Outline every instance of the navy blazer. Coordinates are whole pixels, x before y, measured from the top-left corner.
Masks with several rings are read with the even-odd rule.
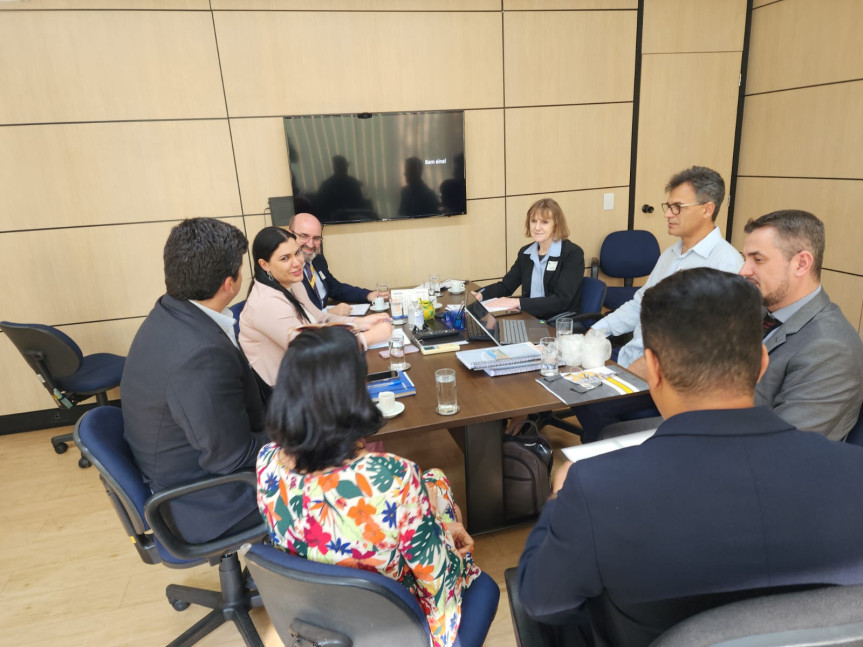
[[[267,441],[264,431],[264,408],[257,382],[246,359],[214,321],[192,303],[165,295],[159,299],[137,333],[128,354],[121,382],[125,435],[140,469],[154,492],[211,476],[232,473],[242,469],[254,469],[258,450]],[[185,496],[169,503],[174,526],[186,540],[197,543],[217,537],[257,509],[255,491],[244,484],[228,484]]]
[[[863,447],[833,442],[815,433],[798,431],[764,406],[746,409],[687,412],[668,418],[643,445],[605,454],[573,464],[557,497],[547,504],[527,541],[519,565],[520,597],[527,611],[535,620],[557,623],[573,617],[586,602],[599,643],[625,647],[645,645],[678,621],[702,609],[687,602],[711,594],[817,584],[863,584],[863,484]]]
[[[312,260],[312,265],[318,274],[319,278],[323,280],[326,288],[327,298],[338,302],[355,303],[367,303],[367,295],[372,291],[341,282],[330,274],[327,262],[323,254],[319,254]],[[326,300],[322,300],[316,289],[312,287],[304,275],[303,284],[312,303],[321,310],[326,306]]]
[[[511,295],[520,285],[522,292],[519,309],[537,318],[549,318],[565,312],[581,312],[581,286],[585,268],[583,250],[568,239],[563,239],[560,256],[549,258],[549,263],[557,261],[555,270],[545,270],[543,282],[546,297],[531,297],[531,280],[534,264],[530,257],[524,253],[532,243],[521,248],[512,267],[500,281],[482,289],[483,300]]]

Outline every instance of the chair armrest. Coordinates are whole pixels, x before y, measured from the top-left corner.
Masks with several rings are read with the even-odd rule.
[[[595,279],[598,279],[599,269],[599,259],[596,257],[592,257],[590,264],[590,276]]]
[[[262,516],[260,525],[203,543],[192,544],[179,537],[166,523],[161,513],[163,506],[175,499],[199,491],[230,483],[244,483],[255,489],[257,485],[256,473],[252,470],[243,470],[231,474],[207,478],[199,481],[163,490],[151,496],[144,505],[144,515],[156,538],[170,553],[179,558],[188,560],[214,557],[245,543],[258,541],[269,532],[266,523]]]
[[[604,313],[597,312],[593,313],[582,313],[575,315],[570,316],[573,320],[575,322],[594,319],[598,320],[604,317]]]
[[[571,312],[564,312],[545,319],[546,324],[552,325],[558,320],[564,318],[574,318],[579,315],[575,312],[569,311]]]

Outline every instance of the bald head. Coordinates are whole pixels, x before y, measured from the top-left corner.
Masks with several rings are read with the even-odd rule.
[[[296,236],[300,243],[305,262],[310,263],[320,251],[322,231],[322,224],[315,216],[309,213],[298,213],[290,221],[288,227]]]

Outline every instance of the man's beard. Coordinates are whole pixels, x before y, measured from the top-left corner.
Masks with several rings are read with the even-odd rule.
[[[764,295],[763,300],[765,306],[772,311],[773,307],[785,300],[789,292],[790,282],[786,275],[776,288],[776,289],[769,293]]]
[[[318,254],[317,250],[309,252],[304,248],[302,248],[302,253],[305,263],[311,264],[314,259]]]

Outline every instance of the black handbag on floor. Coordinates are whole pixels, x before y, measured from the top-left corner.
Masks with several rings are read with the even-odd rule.
[[[550,476],[553,459],[553,450],[549,441],[539,431],[535,423],[529,420],[523,420],[513,424],[506,430],[503,441],[503,479],[505,516],[508,521],[538,515],[550,495],[551,487]]]

